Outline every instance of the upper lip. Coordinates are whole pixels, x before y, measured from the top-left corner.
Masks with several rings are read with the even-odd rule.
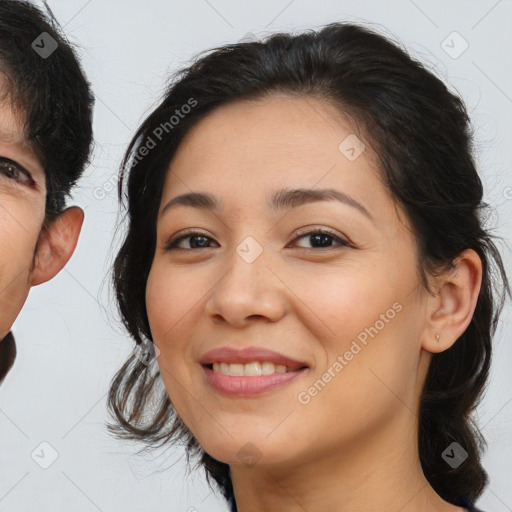
[[[291,369],[295,369],[307,366],[307,364],[271,350],[260,347],[250,347],[239,349],[226,346],[214,349],[206,353],[200,360],[201,365],[209,365],[216,362],[233,363],[245,364],[257,361],[262,362],[270,362],[276,365],[283,365]]]

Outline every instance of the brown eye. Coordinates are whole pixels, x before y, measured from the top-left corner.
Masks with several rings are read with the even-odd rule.
[[[0,158],[0,174],[1,174],[14,181],[31,186],[35,183],[30,174],[27,170],[20,165],[13,161],[7,158]]]
[[[304,239],[308,242],[314,246],[312,247],[297,246],[299,247],[309,249],[327,249],[339,247],[352,247],[350,243],[337,236],[333,231],[323,228],[319,228],[314,230],[306,231],[302,230],[302,233],[298,232],[299,236],[294,241]]]
[[[294,242],[301,239],[305,239],[314,245],[311,247],[305,247],[298,245],[299,248],[313,249],[327,249],[339,247],[353,247],[349,242],[337,236],[334,232],[324,228],[307,231],[302,230],[302,234],[294,239]],[[190,231],[185,234],[173,239],[166,245],[165,249],[169,251],[174,250],[191,250],[208,248],[212,240],[211,238],[199,232],[194,231]],[[187,240],[188,248],[178,246]]]
[[[172,240],[166,245],[166,250],[190,250],[197,249],[208,248],[208,240],[212,240],[211,238],[199,232],[193,232],[193,231]],[[177,246],[185,240],[188,240],[189,245],[194,247],[187,248],[179,247]],[[195,239],[196,243],[191,242]]]

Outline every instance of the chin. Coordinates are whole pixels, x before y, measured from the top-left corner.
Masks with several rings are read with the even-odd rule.
[[[277,437],[274,439],[265,438],[264,434],[259,433],[253,436],[246,432],[244,435],[223,436],[222,439],[214,439],[210,436],[207,440],[199,439],[198,440],[202,447],[210,456],[219,461],[231,465],[241,465],[249,467],[265,465],[275,465],[284,464],[290,462],[293,446],[289,446],[281,439]]]

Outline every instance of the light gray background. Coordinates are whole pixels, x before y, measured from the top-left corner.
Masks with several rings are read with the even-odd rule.
[[[95,512],[167,512],[191,510],[214,512],[227,509],[223,501],[211,493],[200,472],[187,476],[182,450],[170,448],[147,456],[136,456],[137,447],[110,438],[105,432],[105,397],[111,377],[132,348],[116,320],[107,278],[118,206],[113,185],[123,149],[144,115],[157,103],[165,77],[200,51],[221,44],[235,42],[247,35],[318,27],[333,21],[348,20],[375,24],[399,39],[410,51],[453,85],[466,101],[475,127],[478,165],[486,188],[486,200],[496,207],[491,222],[496,234],[510,240],[512,227],[512,131],[512,1],[380,0],[314,1],[295,0],[244,2],[232,0],[195,0],[185,1],[50,0],[50,5],[72,41],[80,46],[83,63],[96,95],[94,128],[96,144],[93,161],[73,198],[85,210],[86,218],[78,248],[67,267],[51,282],[33,289],[14,329],[19,351],[16,365],[0,391],[0,510],[6,512]],[[487,512],[512,511],[512,381],[511,308],[507,305],[495,341],[495,354],[489,388],[476,416],[489,445],[484,464],[492,482],[477,504]],[[58,459],[46,470],[36,464],[30,454],[45,441],[58,452]],[[456,30],[469,45],[466,51],[456,58],[464,43],[458,36],[451,36],[451,57],[443,48],[443,41]],[[500,243],[509,270],[511,259],[509,248]],[[44,458],[51,457],[51,449],[43,447]]]

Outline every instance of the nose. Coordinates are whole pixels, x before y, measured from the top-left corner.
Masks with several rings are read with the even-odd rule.
[[[265,249],[261,246],[262,252],[256,257],[254,243],[247,245],[241,244],[226,258],[220,273],[222,277],[217,280],[206,303],[206,312],[214,323],[228,323],[234,327],[241,328],[256,320],[263,321],[276,322],[286,314],[286,286],[276,271],[272,269],[272,263],[268,257]]]

